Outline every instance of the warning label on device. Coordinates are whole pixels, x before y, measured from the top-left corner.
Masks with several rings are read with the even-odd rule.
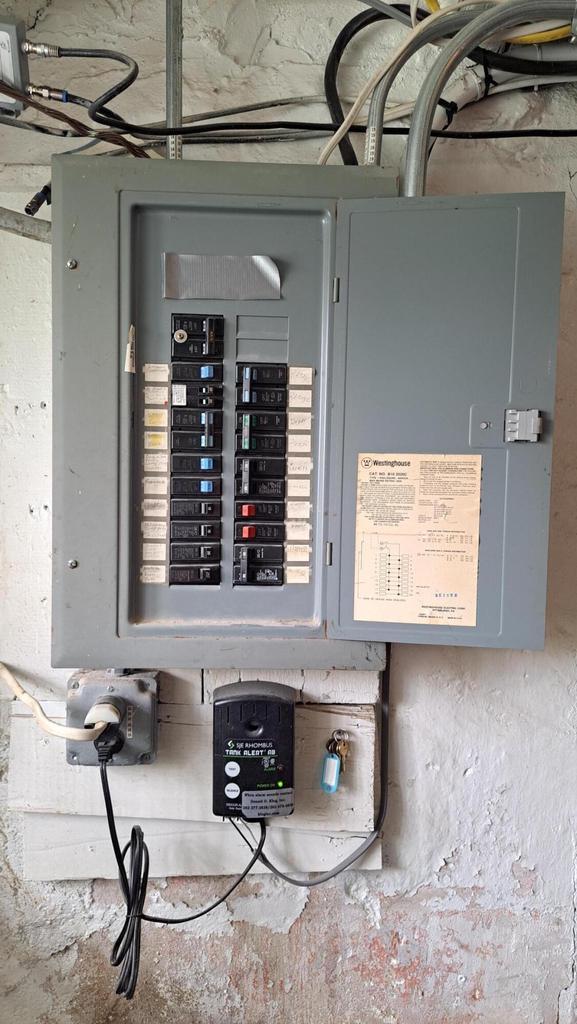
[[[243,791],[242,796],[242,813],[248,818],[258,818],[276,815],[290,815],[294,809],[294,788],[289,788],[278,789]]]
[[[355,549],[354,619],[364,621],[463,626],[476,626],[481,473],[481,455],[449,455],[361,453],[358,457]]]

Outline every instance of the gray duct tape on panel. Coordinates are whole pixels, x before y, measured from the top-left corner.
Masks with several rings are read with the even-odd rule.
[[[279,269],[276,264],[268,255],[232,255],[163,253],[163,297],[170,299],[211,299],[264,300],[281,298],[281,286]]]

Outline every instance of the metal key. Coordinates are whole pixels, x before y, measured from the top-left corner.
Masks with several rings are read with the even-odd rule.
[[[337,729],[333,733],[331,739],[327,745],[327,749],[331,753],[335,753],[339,756],[341,763],[341,770],[344,772],[346,768],[346,759],[350,750],[349,735],[346,730]]]
[[[341,769],[344,774],[346,768],[346,761],[350,748],[350,744],[348,739],[337,740],[335,747],[335,751],[341,759]]]

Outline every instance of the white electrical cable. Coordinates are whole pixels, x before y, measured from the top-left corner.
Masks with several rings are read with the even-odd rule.
[[[484,78],[479,68],[471,67],[466,70],[458,81],[449,84],[443,92],[443,98],[455,104],[459,110],[469,105],[483,100],[484,98],[514,90],[557,84],[565,84],[577,81],[577,76],[560,75],[556,76],[528,76],[516,75],[497,69],[492,69],[492,76],[493,82],[486,94]],[[446,123],[446,114],[440,109],[435,112],[434,129],[441,129]]]
[[[403,54],[413,39],[425,30],[429,30],[432,23],[443,19],[449,13],[453,13],[457,9],[480,5],[487,7],[488,3],[497,3],[499,0],[466,0],[464,4],[448,6],[428,17],[409,33],[408,37],[394,52],[388,60],[377,69],[362,89],[342,124],[322,150],[318,160],[319,165],[326,164],[331,154],[354,122],[371,93],[386,73],[391,65],[399,56]]]
[[[72,741],[81,742],[93,741],[104,731],[108,723],[104,721],[97,721],[91,728],[76,728],[60,724],[47,717],[38,701],[23,688],[6,665],[0,662],[0,676],[8,686],[14,695],[18,699],[31,710],[40,728],[47,734]]]

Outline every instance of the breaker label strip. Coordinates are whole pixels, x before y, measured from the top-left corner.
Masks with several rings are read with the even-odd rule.
[[[141,553],[140,582],[144,584],[166,584],[168,493],[168,386],[150,385],[149,381],[168,381],[168,364],[145,364],[142,369],[144,381],[144,400],[143,423],[145,428],[143,442],[142,512],[141,525],[142,542]]]
[[[313,394],[314,369],[310,366],[289,366],[289,377],[287,457],[287,499],[310,498],[313,461],[311,457],[312,447],[312,418]],[[285,576],[287,584],[309,584],[312,544],[286,543],[286,569]],[[310,502],[302,503],[288,500],[286,534],[288,542],[303,541],[310,542],[312,538],[312,528],[309,521],[311,509]],[[307,563],[297,567],[302,571],[295,571],[294,563]]]
[[[161,363],[146,363],[143,368],[144,378],[146,382],[163,382],[168,383],[169,377],[169,368],[168,364]]]

